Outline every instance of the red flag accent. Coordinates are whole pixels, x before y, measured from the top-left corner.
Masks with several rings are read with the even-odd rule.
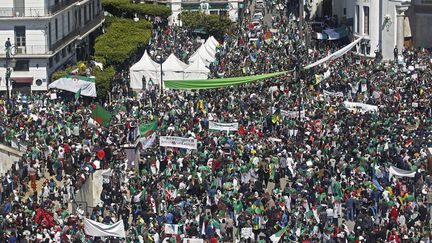
[[[239,131],[238,129],[239,134],[244,135],[246,134],[246,131],[243,125],[240,125]]]

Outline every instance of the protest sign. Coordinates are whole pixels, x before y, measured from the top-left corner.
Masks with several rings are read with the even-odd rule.
[[[324,89],[323,94],[327,96],[339,97],[343,97],[345,95],[341,92],[333,92],[325,90]]]
[[[209,124],[209,129],[213,130],[226,131],[237,131],[238,129],[238,123],[222,123],[214,122],[210,121]]]
[[[281,116],[283,117],[287,117],[292,119],[293,118],[298,118],[299,114],[299,111],[289,111],[281,110]],[[300,113],[300,117],[303,118],[305,118],[305,112],[303,109]]]
[[[160,139],[160,146],[167,147],[175,147],[179,148],[192,149],[196,150],[197,148],[197,140],[192,138],[173,137],[169,136],[161,136]]]
[[[357,110],[361,112],[362,113],[370,111],[374,112],[378,112],[378,106],[371,105],[358,102],[351,102],[345,101],[344,104],[347,109],[352,110]]]

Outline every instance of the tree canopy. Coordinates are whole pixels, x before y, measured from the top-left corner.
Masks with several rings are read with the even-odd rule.
[[[151,31],[152,25],[148,21],[142,20],[136,22],[129,19],[125,19],[115,18],[108,27],[105,34],[102,35],[97,38],[95,44],[95,56],[96,60],[101,61],[105,64],[114,65],[123,63],[140,47],[146,45],[151,37]]]
[[[116,16],[120,16],[129,18],[133,18],[136,12],[139,17],[143,17],[147,15],[155,17],[158,16],[163,18],[167,18],[172,14],[171,9],[166,6],[157,4],[133,3],[128,0],[103,0],[102,2],[105,10],[112,14]]]
[[[203,28],[207,30],[209,34],[216,36],[221,37],[226,33],[230,31],[233,25],[231,20],[227,16],[219,15],[210,15],[200,12],[185,11],[187,12],[182,12],[180,16],[180,20],[182,21],[183,25],[193,30],[199,29]]]

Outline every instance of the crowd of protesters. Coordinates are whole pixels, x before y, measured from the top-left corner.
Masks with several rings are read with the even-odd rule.
[[[403,62],[377,62],[361,58],[351,53],[302,74],[303,86],[299,93],[299,83],[290,74],[250,84],[213,90],[175,91],[144,90],[133,96],[118,86],[112,91],[112,101],[101,104],[114,115],[109,126],[100,126],[91,117],[94,101],[83,98],[76,100],[69,95],[53,100],[51,94],[13,96],[11,103],[0,101],[0,143],[20,148],[25,154],[2,178],[0,189],[0,242],[91,242],[108,239],[87,236],[83,229],[83,216],[109,225],[123,218],[129,242],[179,242],[186,238],[198,238],[216,242],[227,242],[245,239],[241,229],[252,228],[251,241],[268,242],[280,231],[283,242],[428,242],[430,234],[427,199],[432,187],[427,165],[427,148],[432,146],[432,94],[431,52],[422,48],[402,51]],[[296,29],[286,17],[282,17],[271,39],[263,37],[260,42],[249,42],[246,28],[222,41],[217,59],[212,68],[213,76],[239,76],[291,69],[305,53]],[[157,140],[148,148],[142,150],[137,168],[124,171],[125,153],[120,146],[135,142],[138,126],[157,120],[157,136],[176,136],[198,139],[198,150],[159,147]],[[76,193],[95,170],[108,168],[114,171],[109,181],[104,181],[100,205],[87,212],[84,208],[71,212]],[[167,54],[173,51],[184,60],[198,47],[179,27],[175,32],[185,45],[166,48]],[[239,124],[239,130],[227,133],[209,130],[209,121]],[[378,106],[378,112],[344,107],[344,100]],[[337,47],[328,46],[324,49],[309,52],[309,63],[326,55]],[[390,166],[415,173],[414,178],[390,175]],[[168,32],[155,38],[151,43],[170,42],[174,32]],[[165,224],[180,225],[177,235],[165,234]]]

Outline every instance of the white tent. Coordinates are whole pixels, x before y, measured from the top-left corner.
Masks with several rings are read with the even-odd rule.
[[[206,42],[204,45],[205,48],[208,53],[213,57],[215,57],[216,51],[216,46],[215,46],[210,42]]]
[[[184,70],[186,69],[187,65],[181,61],[173,54],[171,54],[165,61],[162,65],[163,73],[163,79],[166,80],[183,80],[184,78]]]
[[[219,46],[221,44],[212,36],[211,36],[207,39],[210,41],[216,46]]]
[[[217,44],[214,43],[211,39],[212,38],[208,38],[205,43],[205,45],[208,51],[214,54],[216,53]]]
[[[207,65],[212,62],[213,62],[215,58],[206,50],[205,44],[202,44],[198,50],[189,58],[189,62],[191,62],[191,63],[195,61],[199,58],[201,58],[205,63]]]
[[[189,65],[184,71],[184,80],[199,80],[208,79],[208,75],[210,72],[210,71],[205,65],[204,61],[200,58],[198,58],[198,59]]]
[[[132,89],[142,89],[143,87],[142,81],[143,77],[145,78],[146,82],[146,87],[149,82],[151,79],[154,85],[159,85],[160,79],[160,64],[157,63],[152,60],[148,54],[146,50],[145,52],[141,59],[130,68],[130,85]]]

